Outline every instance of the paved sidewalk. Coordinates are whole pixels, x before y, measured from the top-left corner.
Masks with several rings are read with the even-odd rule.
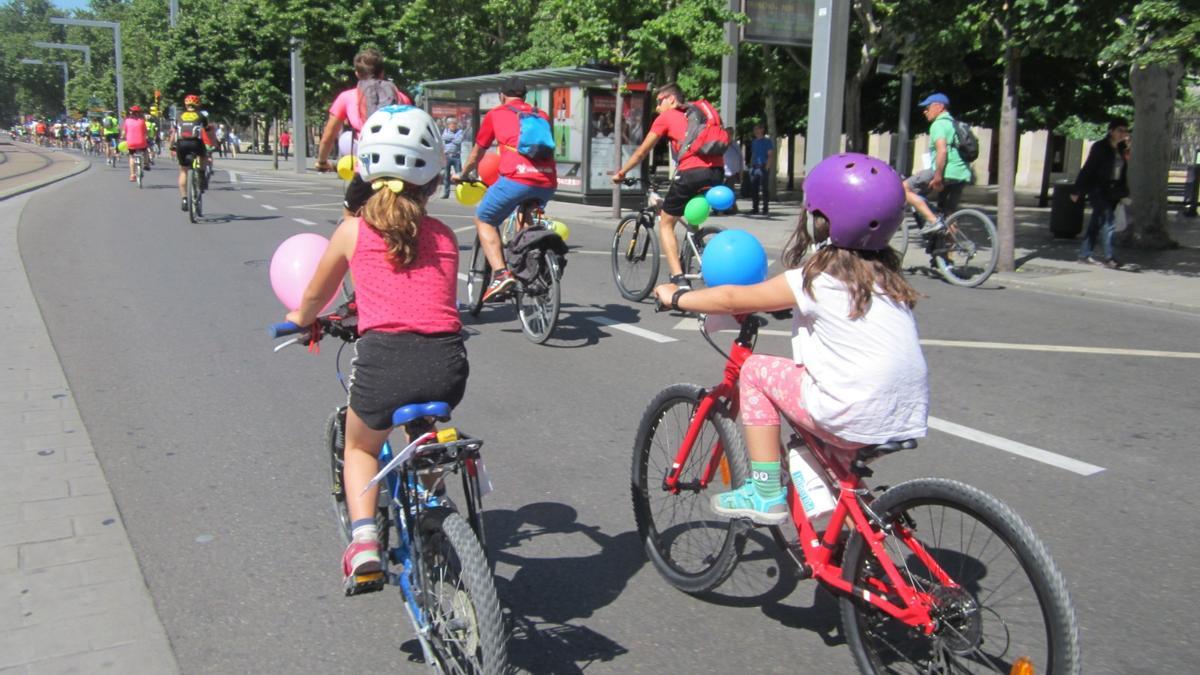
[[[1053,239],[1049,232],[1050,209],[1037,207],[1036,193],[1018,193],[1017,198],[1015,255],[1018,267],[1015,272],[994,274],[985,285],[989,287],[1012,287],[1051,293],[1081,296],[1152,306],[1200,314],[1200,218],[1189,219],[1172,212],[1169,230],[1181,248],[1169,251],[1146,251],[1117,248],[1116,257],[1126,266],[1118,271],[1076,262],[1081,239]],[[723,227],[744,229],[756,235],[769,250],[781,250],[794,229],[799,209],[795,201],[772,204],[770,218],[745,214],[711,217],[709,222]],[[611,207],[555,201],[547,211],[571,225],[582,223],[606,229],[614,227]],[[242,154],[239,159],[218,159],[218,166],[223,169],[297,177],[293,163],[280,161],[280,170],[274,171],[270,156]],[[962,206],[982,209],[995,219],[995,186],[967,188]],[[922,251],[910,244],[906,266],[925,265],[928,261]],[[309,169],[304,180],[338,182],[335,174],[319,174]],[[739,200],[739,205],[744,208],[748,200]]]
[[[0,674],[98,673],[176,673],[179,669],[118,511],[33,296],[17,248],[17,225],[29,196],[12,197],[87,169],[69,154],[38,151],[22,143],[0,144],[0,247],[0,309],[7,318],[5,349],[0,350]]]

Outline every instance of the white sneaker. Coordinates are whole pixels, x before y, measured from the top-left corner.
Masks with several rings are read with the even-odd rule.
[[[946,226],[944,220],[940,217],[933,223],[927,223],[917,232],[922,235],[928,235],[945,230]]]

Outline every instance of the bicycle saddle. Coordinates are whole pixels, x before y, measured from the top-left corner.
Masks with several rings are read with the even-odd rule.
[[[857,450],[856,458],[851,465],[851,471],[857,475],[865,477],[870,477],[874,473],[866,466],[866,462],[882,456],[902,450],[916,448],[919,442],[915,439],[906,439],[898,441],[893,441],[881,444],[863,446]]]
[[[442,422],[449,421],[451,409],[449,404],[444,402],[410,403],[395,410],[392,419],[393,426],[400,427],[420,418],[433,417]]]

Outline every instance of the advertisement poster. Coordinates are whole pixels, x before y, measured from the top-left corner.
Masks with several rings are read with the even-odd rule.
[[[456,118],[463,133],[463,151],[462,159],[464,162],[472,146],[475,134],[474,123],[474,109],[470,103],[454,102],[430,102],[430,113],[441,131],[445,129],[447,120],[451,118]]]
[[[611,176],[614,170],[615,134],[617,130],[616,95],[592,92],[590,96],[591,104],[589,117],[590,161],[588,180],[588,191],[600,191],[611,189]],[[620,132],[622,136],[622,164],[630,158],[644,137],[645,99],[639,95],[623,97],[623,110],[620,116]],[[628,177],[641,177],[641,166],[629,171]]]

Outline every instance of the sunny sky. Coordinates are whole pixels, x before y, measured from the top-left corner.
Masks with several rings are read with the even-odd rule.
[[[52,4],[64,10],[71,10],[85,8],[90,4],[90,0],[53,0]]]

